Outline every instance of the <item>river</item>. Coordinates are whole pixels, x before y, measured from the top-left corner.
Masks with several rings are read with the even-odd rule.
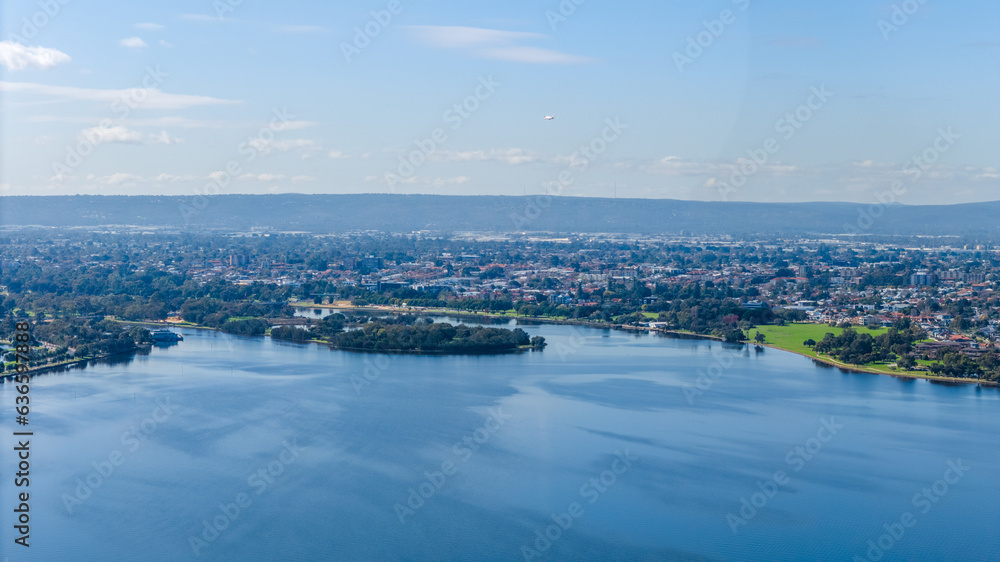
[[[555,325],[524,326],[549,341],[546,351],[496,356],[377,356],[209,331],[181,330],[185,341],[127,359],[37,376],[31,387],[30,549],[12,543],[16,487],[8,475],[0,485],[2,552],[12,560],[519,560],[534,559],[703,560],[1000,559],[1000,392],[994,389],[844,372],[774,348],[760,352],[717,342]],[[10,422],[3,433],[3,474],[16,471]],[[4,418],[14,410],[14,384],[0,385]]]

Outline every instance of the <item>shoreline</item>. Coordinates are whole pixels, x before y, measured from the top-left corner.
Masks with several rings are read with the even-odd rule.
[[[589,321],[536,318],[525,318],[514,316],[460,312],[451,312],[439,309],[405,310],[365,306],[361,307],[333,305],[323,305],[291,303],[290,307],[303,309],[314,308],[335,310],[384,312],[392,314],[410,314],[430,316],[435,315],[474,319],[502,319],[532,322],[543,324],[584,326],[597,329],[645,332],[663,334],[680,339],[689,338],[716,341],[725,341],[721,337],[708,334],[696,334],[691,332],[625,325],[621,324],[597,325]],[[832,359],[814,356],[769,344],[764,342],[764,347],[801,356],[822,364],[852,373],[860,373],[948,383],[973,384],[1000,389],[1000,381],[986,381],[974,379],[934,376],[912,371],[890,372],[843,363]],[[276,341],[286,341],[290,343],[314,343],[327,346],[331,349],[356,353],[429,355],[444,355],[447,353],[397,350],[378,351],[374,350],[342,348],[321,340],[309,340],[302,342],[297,342],[275,338]],[[219,329],[190,323],[124,321],[115,319],[115,322],[136,325],[187,328],[204,330],[221,331]],[[451,355],[505,355],[530,351],[518,349],[499,353],[463,353]],[[93,360],[87,359],[56,366],[49,366],[45,368],[53,368]],[[742,345],[758,345],[753,342],[747,341]]]
[[[17,376],[26,375],[30,378],[36,375],[65,368],[69,368],[79,365],[85,365],[91,362],[127,354],[134,354],[145,348],[140,347],[136,349],[103,355],[70,360],[54,364],[45,365],[35,368],[31,368],[27,371],[20,373],[0,373],[0,383],[5,383],[9,381],[13,381]]]
[[[513,349],[497,351],[475,351],[461,352],[439,351],[403,350],[396,349],[378,350],[338,346],[327,341],[314,339],[298,341],[272,337],[269,333],[258,336],[241,336],[245,337],[269,337],[276,341],[299,344],[315,344],[325,346],[331,349],[356,353],[390,354],[431,355],[445,356],[450,355],[481,356],[496,355],[508,355],[542,350],[531,346],[523,346]],[[117,322],[135,325],[152,326],[162,326],[215,331],[223,333],[220,329],[188,323],[183,324],[163,322],[147,322],[115,320]]]
[[[297,342],[290,340],[285,340],[278,338],[271,338],[280,341],[294,343],[314,343],[326,346],[333,350],[355,353],[367,353],[379,355],[416,355],[439,356],[482,356],[509,355],[541,350],[530,347],[521,347],[513,349],[499,351],[463,352],[439,351],[405,350],[392,349],[384,350],[379,350],[360,348],[344,347],[318,340],[309,340],[302,342]]]
[[[925,375],[918,371],[908,371],[894,372],[877,370],[840,362],[829,358],[814,356],[765,343],[760,345],[755,343],[751,345],[758,345],[798,355],[828,366],[837,368],[852,373],[861,373],[913,379],[921,379],[933,382],[976,384],[989,387],[1000,387],[1000,382],[987,381],[976,379],[949,377],[944,377],[933,375]]]
[[[355,311],[378,311],[399,314],[406,313],[420,315],[440,315],[457,317],[523,320],[544,324],[588,326],[597,329],[605,329],[629,331],[642,331],[665,334],[679,338],[689,338],[719,341],[725,341],[722,337],[683,331],[615,324],[604,326],[585,321],[532,318],[523,318],[515,316],[456,312],[452,313],[438,309],[410,310],[393,309],[389,307],[380,308],[374,307],[361,307],[334,305],[307,305],[292,302],[292,308],[313,308]],[[861,373],[950,383],[975,384],[990,387],[1000,388],[1000,382],[986,381],[975,379],[936,376],[914,371],[890,372],[844,363],[831,359],[809,355],[795,350],[788,349],[764,342],[764,347],[795,354],[829,366],[853,373]],[[758,345],[750,340],[740,343],[747,345]]]

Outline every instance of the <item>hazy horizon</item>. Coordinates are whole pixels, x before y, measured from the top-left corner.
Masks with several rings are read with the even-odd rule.
[[[570,199],[594,199],[614,201],[667,201],[711,203],[787,205],[811,204],[824,205],[866,205],[862,202],[826,200],[806,201],[752,201],[730,200],[694,200],[660,197],[632,197],[626,196],[612,197],[601,195],[552,195],[552,197],[560,197]],[[389,196],[468,197],[493,197],[518,198],[536,200],[541,195],[535,194],[524,195],[520,194],[462,193],[451,194],[431,193],[396,193],[374,192],[338,193],[313,193],[290,191],[267,193],[233,192],[210,196],[241,195],[261,196],[284,195],[320,196],[329,195]],[[192,194],[148,193],[90,193],[40,194],[25,193],[0,195],[0,197],[83,197],[87,196],[106,197],[187,197]],[[964,202],[923,203],[889,202],[884,205],[944,207],[983,204],[1000,203],[1000,194],[997,199],[980,201]]]

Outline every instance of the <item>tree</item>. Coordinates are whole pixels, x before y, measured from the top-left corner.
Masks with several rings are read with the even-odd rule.
[[[223,324],[220,328],[223,332],[240,335],[253,336],[257,336],[264,335],[269,324],[265,320],[257,318],[237,320],[231,320]]]
[[[743,331],[738,329],[734,329],[727,332],[724,338],[727,343],[738,343],[745,340],[746,337]]]
[[[485,280],[488,279],[494,279],[501,278],[505,276],[505,272],[503,268],[498,266],[491,266],[484,270],[480,274],[480,278]]]
[[[814,346],[816,345],[816,341],[814,339],[810,338],[803,342],[803,345],[810,347]]]
[[[757,343],[762,345],[765,341],[766,337],[763,333],[759,332],[757,332],[754,338]]]
[[[312,334],[307,330],[291,326],[274,327],[270,332],[271,337],[277,339],[282,339],[294,341],[307,341],[312,338]]]
[[[910,370],[914,368],[916,364],[916,361],[912,355],[908,354],[900,356],[897,362],[897,366],[906,370]]]

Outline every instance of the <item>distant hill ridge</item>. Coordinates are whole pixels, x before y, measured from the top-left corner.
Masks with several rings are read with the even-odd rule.
[[[1000,241],[1000,201],[954,205],[920,206],[841,203],[786,203],[708,202],[659,199],[621,199],[531,196],[525,197],[362,194],[327,195],[276,194],[272,195],[164,196],[0,196],[0,222],[4,225],[82,226],[123,224],[201,230],[205,228],[246,229],[262,226],[284,231],[339,232],[358,230],[409,232],[417,230],[518,232],[523,231],[720,234],[746,235],[757,234],[795,235],[806,234],[951,235],[976,236]]]

